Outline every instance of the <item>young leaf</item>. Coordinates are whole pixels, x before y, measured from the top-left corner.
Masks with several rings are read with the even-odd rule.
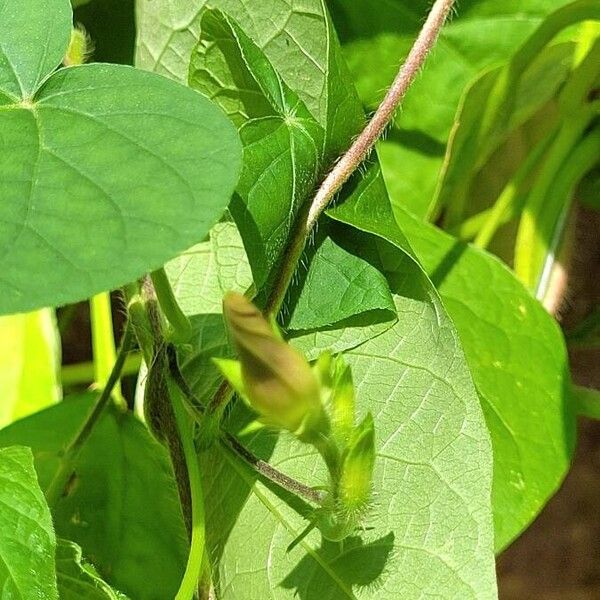
[[[206,10],[201,20],[202,36],[192,55],[189,79],[190,86],[215,99],[228,113],[240,128],[240,134],[244,147],[244,167],[230,210],[240,230],[252,269],[256,286],[260,289],[273,277],[271,270],[277,267],[301,205],[314,187],[324,144],[324,132],[295,92],[284,83],[264,54],[230,18],[216,10]],[[224,87],[234,91],[226,95],[222,93]],[[266,202],[267,198],[279,200]],[[243,91],[236,91],[242,85]]]
[[[122,66],[93,64],[55,71],[66,48],[71,29],[71,14],[68,0],[3,0],[0,4],[0,24],[4,50],[0,54],[0,236],[2,240],[0,314],[74,301],[125,283],[160,265],[203,238],[225,209],[237,179],[240,162],[239,142],[232,126],[210,101],[161,77]]]
[[[44,600],[58,600],[54,557],[56,541],[49,509],[37,481],[31,451],[27,448],[16,446],[0,448],[0,588],[3,598],[18,600],[30,600],[34,598],[44,598]]]
[[[74,475],[53,511],[56,530],[60,537],[71,540],[81,546],[86,557],[90,558],[103,580],[137,600],[161,600],[174,597],[185,566],[187,546],[186,536],[171,468],[164,449],[151,438],[146,428],[132,416],[111,407],[99,422],[77,461]],[[59,404],[18,422],[0,431],[0,447],[16,444],[28,445],[33,449],[36,469],[42,488],[47,487],[57,468],[60,453],[79,429],[90,408],[95,396],[89,394],[65,399]]]
[[[60,398],[60,386],[58,380],[58,374],[60,359],[60,340],[56,326],[54,312],[49,308],[30,313],[0,317],[0,389],[2,393],[0,404],[0,428],[9,424],[15,420],[28,415],[57,402]]]

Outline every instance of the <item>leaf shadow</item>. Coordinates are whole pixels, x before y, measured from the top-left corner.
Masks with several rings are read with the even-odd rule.
[[[302,600],[322,600],[322,598],[339,598],[341,583],[351,594],[354,587],[367,587],[374,591],[393,552],[395,535],[392,531],[388,534],[372,541],[366,542],[359,536],[351,536],[340,542],[332,542],[323,539],[321,546],[316,553],[320,562],[325,562],[334,576],[324,577],[315,577],[315,568],[319,564],[311,554],[306,554],[280,584],[284,589],[295,590],[295,595]]]

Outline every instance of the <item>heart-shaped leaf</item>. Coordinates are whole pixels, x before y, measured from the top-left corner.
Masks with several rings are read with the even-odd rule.
[[[18,312],[44,305],[56,305],[81,299],[99,291],[117,287],[153,269],[204,238],[227,206],[239,172],[240,150],[236,132],[220,110],[203,97],[164,78],[123,66],[94,64],[53,71],[61,61],[71,29],[71,10],[68,0],[3,0],[0,4],[0,218],[0,313]]]

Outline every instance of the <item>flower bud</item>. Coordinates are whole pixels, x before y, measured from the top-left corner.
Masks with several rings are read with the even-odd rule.
[[[348,445],[343,461],[338,491],[339,495],[340,508],[352,515],[358,515],[367,508],[371,494],[373,471],[375,459],[375,449],[374,424],[370,412],[357,427]]]
[[[223,298],[224,316],[238,351],[241,368],[241,381],[232,381],[234,387],[240,388],[245,400],[260,414],[265,424],[291,431],[305,442],[328,430],[328,422],[321,403],[319,382],[309,364],[303,356],[281,339],[256,307],[241,294],[230,292]]]
[[[79,24],[72,28],[70,40],[68,48],[63,60],[63,64],[66,66],[72,66],[84,64],[89,58],[93,50],[93,45],[89,36],[82,25]]]

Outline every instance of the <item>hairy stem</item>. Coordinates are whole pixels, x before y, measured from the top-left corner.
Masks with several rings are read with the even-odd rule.
[[[45,493],[49,506],[53,507],[61,497],[70,478],[74,471],[76,461],[84,445],[89,438],[99,420],[110,401],[112,391],[119,380],[132,340],[132,331],[128,322],[127,324],[114,365],[103,390],[80,429],[63,453],[59,466]]]
[[[283,260],[282,271],[267,301],[266,314],[274,315],[278,313],[308,238],[316,223],[335,195],[367,157],[393,118],[402,101],[434,45],[441,30],[454,4],[454,0],[436,0],[423,27],[382,102],[373,116],[364,129],[326,177],[296,228]]]

